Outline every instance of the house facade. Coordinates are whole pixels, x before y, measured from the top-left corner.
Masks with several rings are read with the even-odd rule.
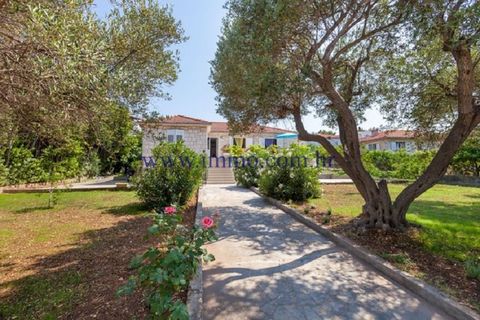
[[[404,150],[407,152],[413,152],[417,151],[417,146],[415,140],[415,136],[413,132],[405,130],[389,130],[385,131],[379,131],[363,132],[359,134],[361,144],[366,147],[366,149],[371,151],[376,150],[380,150],[395,151]]]
[[[256,144],[266,147],[273,145],[287,146],[286,144],[297,142],[296,138],[286,141],[276,137],[284,134],[293,132],[283,129],[265,126],[259,126],[250,133],[232,135],[229,131],[227,122],[212,122],[180,115],[176,115],[157,122],[151,122],[142,124],[143,133],[142,156],[147,157],[152,156],[152,150],[162,139],[171,142],[183,140],[186,145],[197,153],[201,153],[205,152],[209,157],[218,157],[228,155],[226,148],[232,145],[238,145],[247,148],[251,145]]]

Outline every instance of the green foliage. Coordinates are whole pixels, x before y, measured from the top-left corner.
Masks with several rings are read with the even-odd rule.
[[[82,160],[82,173],[80,173],[84,176],[90,177],[90,178],[98,176],[100,173],[100,159],[97,153],[95,152],[87,152],[84,156]]]
[[[259,178],[263,168],[265,167],[265,162],[268,157],[273,154],[274,150],[273,147],[266,149],[259,145],[252,145],[246,152],[233,154],[231,155],[237,157],[236,163],[238,164],[234,168],[234,174],[236,182],[240,185],[247,188],[254,186],[257,187]]]
[[[230,145],[232,146],[228,146],[225,151],[226,152],[230,153],[231,157],[232,156],[238,157],[243,155],[244,153],[244,151],[242,147],[237,145]]]
[[[134,185],[140,198],[148,207],[158,209],[174,203],[180,206],[184,205],[201,183],[205,168],[201,156],[185,146],[182,140],[175,143],[163,142],[152,150],[156,163],[155,167],[146,169],[134,178]]]
[[[201,259],[206,262],[214,260],[214,256],[210,254],[201,246],[210,241],[216,240],[216,236],[213,228],[201,228],[195,225],[191,231],[181,224],[182,218],[180,214],[174,213],[168,214],[166,210],[155,215],[153,224],[148,230],[150,235],[166,238],[166,247],[151,247],[143,254],[134,258],[131,262],[130,267],[138,270],[136,275],[130,278],[128,282],[117,291],[119,295],[131,294],[138,286],[146,291],[148,305],[153,319],[189,319],[188,312],[185,304],[174,295],[187,289],[190,280],[194,277]]]
[[[452,163],[452,167],[455,172],[463,175],[467,175],[480,176],[480,131],[476,131],[471,137],[467,139],[463,146],[459,149],[453,159]]]
[[[32,183],[44,181],[46,177],[46,174],[41,165],[41,161],[33,156],[32,152],[28,149],[24,147],[15,147],[11,149],[8,170],[8,177],[7,179],[9,184],[13,184]]]
[[[259,182],[260,190],[267,195],[279,199],[284,200],[303,201],[309,198],[320,196],[320,186],[318,178],[318,169],[309,165],[304,159],[312,159],[312,155],[310,149],[306,146],[292,144],[289,148],[280,149],[274,163],[269,160],[267,166],[260,176]]]
[[[8,180],[8,168],[5,166],[4,161],[0,156],[0,186],[2,186],[6,184]]]
[[[408,153],[402,150],[396,152],[386,151],[367,151],[363,153],[362,160],[366,168],[374,177],[383,178],[412,179],[418,178],[425,170],[433,158],[435,152],[431,151],[419,151],[412,153]]]
[[[43,150],[43,153],[40,159],[42,167],[46,174],[46,181],[53,183],[64,179],[78,176],[80,172],[80,159],[83,154],[82,147],[78,141],[68,141],[66,144],[56,148],[52,146],[49,146]]]
[[[471,258],[465,261],[465,268],[467,275],[469,278],[478,279],[480,280],[480,257],[475,258],[477,259]]]
[[[132,114],[141,115],[145,113],[149,97],[166,97],[163,84],[171,84],[177,79],[178,61],[178,52],[170,47],[185,40],[181,26],[174,18],[170,9],[152,0],[128,1],[112,1],[112,10],[103,21],[94,14],[93,1],[74,0],[54,1],[14,0],[0,3],[0,51],[5,54],[0,55],[2,92],[8,92],[8,99],[0,100],[0,146],[29,146],[35,158],[47,165],[50,178],[80,174],[74,162],[53,164],[50,159],[39,159],[43,153],[48,158],[56,158],[57,149],[69,148],[70,140],[82,141],[83,161],[92,158],[92,166],[86,170],[89,175],[97,174],[96,161],[89,153],[98,152],[102,174],[116,173],[129,168],[140,156],[140,134],[133,130]],[[37,182],[39,177],[25,177],[16,166],[12,175],[13,182]],[[2,152],[9,167],[11,147]]]
[[[87,140],[89,145],[95,145],[100,161],[100,172],[104,174],[109,174],[121,172],[125,170],[129,170],[133,168],[133,163],[141,158],[141,133],[134,130],[134,128],[130,113],[127,108],[115,105],[110,105],[107,110],[109,115],[95,130],[89,131]]]

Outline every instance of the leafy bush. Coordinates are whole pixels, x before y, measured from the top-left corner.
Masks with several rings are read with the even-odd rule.
[[[202,221],[202,227],[196,226],[189,230],[181,224],[183,218],[171,207],[167,207],[154,217],[154,223],[148,230],[150,235],[159,236],[163,239],[167,238],[167,243],[165,247],[151,247],[146,252],[132,260],[130,267],[138,270],[137,275],[130,278],[126,284],[117,291],[119,295],[131,294],[139,285],[145,290],[152,319],[189,319],[186,305],[177,297],[178,293],[187,289],[189,282],[195,274],[201,258],[204,262],[213,261],[214,257],[201,247],[207,242],[216,240],[214,229],[214,220],[206,216]]]
[[[249,147],[248,151],[240,153],[232,153],[232,157],[233,156],[237,157],[237,164],[234,168],[234,174],[236,182],[241,186],[249,188],[253,186],[257,187],[260,176],[262,170],[265,166],[265,162],[266,158],[274,152],[273,148],[266,149],[259,145],[253,145]]]
[[[46,173],[42,168],[40,159],[34,158],[32,152],[28,149],[24,147],[13,147],[10,152],[10,162],[8,168],[8,177],[7,179],[9,184],[13,184],[32,183],[38,182],[45,181],[46,177]]]
[[[467,275],[469,278],[478,279],[480,280],[480,257],[475,258],[470,258],[465,261],[465,268]]]
[[[455,172],[462,175],[473,176],[480,177],[480,142],[475,144],[468,140],[457,152],[452,161],[452,167]]]
[[[46,175],[45,178],[47,182],[56,182],[68,178],[77,177],[80,173],[80,164],[83,151],[79,141],[73,141],[73,140],[59,147],[49,146],[43,150],[43,153],[40,159],[42,167]]]
[[[82,175],[85,176],[92,178],[90,177],[95,177],[99,175],[100,174],[101,166],[101,161],[97,153],[94,152],[90,152],[86,154],[82,160]]]
[[[311,150],[306,146],[302,146],[293,144],[287,149],[280,149],[278,156],[273,164],[270,158],[267,162],[267,167],[262,172],[259,181],[260,190],[265,194],[274,198],[285,200],[302,201],[312,197],[318,197],[320,194],[320,185],[318,179],[318,169],[309,165],[304,159],[312,159]]]
[[[366,168],[374,177],[383,178],[412,179],[418,178],[425,170],[433,158],[435,152],[431,151],[419,151],[412,153],[407,153],[404,149],[396,152],[388,151],[366,151],[362,156],[362,160]]]
[[[385,178],[392,177],[393,175],[395,159],[394,158],[394,153],[389,151],[367,151],[362,155],[362,159],[364,164],[366,168],[373,176],[381,178]]]
[[[159,209],[174,203],[180,206],[184,205],[193,193],[202,182],[203,174],[205,168],[200,155],[185,146],[182,140],[175,143],[170,143],[164,142],[153,149],[153,158],[156,165],[152,168],[148,168],[136,176],[133,180],[134,185],[141,200],[150,208]]]
[[[6,184],[7,183],[8,175],[8,168],[5,166],[4,161],[1,157],[0,159],[0,186],[2,186]]]
[[[396,152],[397,159],[395,165],[394,178],[405,179],[417,179],[426,169],[432,160],[435,154],[435,151],[419,151],[409,154],[403,151],[399,151],[401,152]]]

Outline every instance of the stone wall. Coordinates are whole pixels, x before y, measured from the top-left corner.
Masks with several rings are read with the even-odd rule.
[[[177,127],[168,127],[168,130],[175,129],[184,131],[183,139],[186,146],[198,153],[202,153],[203,151],[207,152],[207,127],[183,127],[179,126]],[[166,139],[167,128],[145,128],[142,140],[142,156],[147,157],[152,155],[152,150],[159,142],[161,138]]]

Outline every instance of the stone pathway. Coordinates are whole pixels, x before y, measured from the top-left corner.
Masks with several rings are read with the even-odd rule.
[[[220,213],[219,226],[219,240],[206,246],[208,250],[215,255],[216,261],[205,265],[203,275],[203,319],[210,319],[365,319],[449,319],[429,304],[421,300],[417,296],[386,279],[317,233],[292,218],[282,211],[269,205],[260,197],[249,190],[230,185],[205,185],[201,191],[201,198],[204,208],[204,214]]]

